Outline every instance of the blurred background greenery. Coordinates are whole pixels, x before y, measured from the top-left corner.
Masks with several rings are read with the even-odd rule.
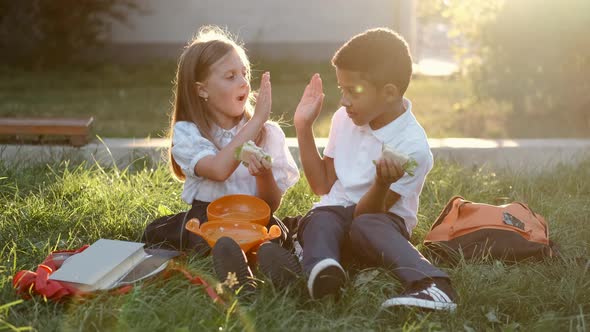
[[[431,137],[527,138],[532,137],[590,137],[590,0],[570,0],[540,3],[534,0],[505,1],[443,0],[419,0],[417,6],[419,40],[434,28],[445,32],[435,38],[444,40],[450,45],[458,70],[450,75],[435,77],[416,74],[406,95],[414,102],[414,112]],[[0,91],[0,117],[51,116],[83,117],[95,116],[94,132],[100,136],[121,137],[163,137],[166,133],[172,97],[172,84],[176,64],[174,60],[116,64],[87,59],[88,51],[98,50],[108,42],[108,22],[95,19],[101,17],[126,22],[125,11],[142,11],[137,1],[129,0],[95,0],[82,2],[67,0],[56,2],[40,0],[21,2],[0,0]],[[316,136],[327,136],[331,113],[337,109],[339,97],[333,70],[327,60],[322,63],[294,59],[279,61],[254,56],[252,60],[254,73],[253,87],[257,89],[259,73],[271,70],[273,87],[273,118],[280,121],[288,136],[293,136],[292,115],[305,85],[312,74],[319,71],[324,79],[327,97],[322,116],[316,124]],[[78,29],[68,29],[74,23]],[[35,6],[43,10],[29,10]]]
[[[477,1],[469,0],[420,0],[418,12],[423,24],[442,24],[449,27],[448,35],[452,42],[454,54],[458,61],[464,77],[471,83],[473,99],[467,101],[467,105],[489,99],[508,104],[510,114],[505,120],[505,126],[512,137],[528,136],[527,132],[533,131],[535,136],[590,136],[590,43],[590,0],[571,0],[542,2],[535,0],[508,1],[504,0]]]
[[[60,116],[73,117],[94,116],[93,130],[97,135],[109,137],[163,137],[167,129],[172,98],[172,84],[176,64],[170,62],[135,65],[104,65],[88,68],[63,68],[34,71],[0,67],[0,117],[39,116],[43,117]],[[461,102],[470,98],[468,81],[460,79],[415,78],[407,94],[413,103],[414,112],[431,137],[507,137],[511,135],[503,126],[508,109],[506,105],[490,101],[476,103],[466,110]],[[288,137],[296,135],[292,123],[292,115],[306,84],[314,72],[319,72],[324,79],[326,96],[324,111],[316,124],[316,136],[328,136],[331,114],[338,108],[339,96],[334,72],[330,64],[265,62],[254,60],[254,77],[253,87],[257,88],[260,72],[271,70],[273,89],[273,109],[272,118],[280,122]]]

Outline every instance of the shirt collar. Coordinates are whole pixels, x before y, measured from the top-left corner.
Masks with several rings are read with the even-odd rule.
[[[367,126],[372,132],[374,136],[383,142],[389,141],[396,136],[411,122],[414,117],[411,111],[412,109],[412,104],[410,100],[404,97],[403,98],[403,103],[405,110],[401,115],[383,127],[376,130],[372,130],[369,126]]]
[[[244,126],[246,122],[246,118],[242,116],[242,118],[238,124],[232,128],[228,129],[224,129],[213,123],[211,129],[212,127],[213,137],[219,142],[220,142],[224,139],[233,139],[239,130]]]

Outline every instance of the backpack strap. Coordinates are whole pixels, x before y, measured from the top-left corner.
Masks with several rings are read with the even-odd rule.
[[[185,277],[191,284],[198,285],[202,285],[205,291],[210,298],[215,302],[225,305],[225,303],[215,290],[208,284],[206,280],[197,275],[192,274],[185,268],[177,263],[173,263],[170,267],[166,269],[164,276],[165,278],[169,277],[173,273],[179,273]]]
[[[536,213],[525,203],[518,201],[514,201],[513,203],[521,205],[521,206],[533,214],[533,216],[538,217]]]
[[[445,207],[431,227],[431,230],[439,225],[451,211],[453,209],[454,201],[458,199],[464,200],[465,199],[461,196],[455,196],[450,199]],[[467,201],[465,201],[469,203],[471,202]],[[457,213],[458,215],[458,210]]]
[[[187,222],[189,219],[189,212],[191,211],[188,211],[184,212],[183,220],[181,226],[179,230],[179,244],[180,248],[179,249],[180,251],[184,251],[186,246],[184,236],[184,234],[188,234],[188,233],[185,227]]]
[[[537,220],[542,224],[545,230],[547,237],[549,236],[548,231],[548,226],[545,220],[542,216],[536,214],[528,205],[528,204],[518,201],[512,202],[521,206],[531,213],[535,218]]]

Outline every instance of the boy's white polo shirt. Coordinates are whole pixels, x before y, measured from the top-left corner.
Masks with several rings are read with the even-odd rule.
[[[324,156],[333,158],[337,179],[328,194],[322,196],[319,202],[314,207],[332,205],[349,206],[357,203],[375,181],[376,171],[373,161],[380,159],[383,143],[397,151],[409,156],[417,161],[418,166],[413,177],[406,174],[399,180],[391,185],[390,189],[401,196],[389,211],[403,218],[410,235],[417,222],[417,213],[419,202],[419,198],[426,176],[433,166],[433,159],[425,132],[414,116],[411,110],[412,104],[408,99],[404,98],[405,112],[393,121],[380,129],[372,130],[369,125],[356,126],[348,116],[344,107],[337,110],[333,117],[327,146],[324,151]]]

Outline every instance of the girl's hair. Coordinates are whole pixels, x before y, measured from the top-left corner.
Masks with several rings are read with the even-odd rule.
[[[189,42],[180,56],[174,86],[174,106],[171,116],[171,122],[169,132],[169,138],[173,138],[174,126],[177,121],[186,121],[194,123],[198,128],[202,136],[212,142],[220,150],[220,146],[213,137],[211,131],[213,120],[206,101],[197,95],[195,87],[196,82],[203,82],[209,77],[211,66],[232,50],[236,51],[246,68],[246,79],[249,83],[251,76],[250,63],[243,47],[236,42],[229,33],[216,26],[203,26],[195,37]],[[169,151],[170,166],[174,176],[182,182],[186,177],[180,167],[176,162],[171,152],[172,148],[172,139]],[[252,117],[254,98],[252,93],[249,94],[245,107],[244,117],[248,120]],[[265,128],[263,127],[256,139],[256,144],[260,145],[265,134]]]

